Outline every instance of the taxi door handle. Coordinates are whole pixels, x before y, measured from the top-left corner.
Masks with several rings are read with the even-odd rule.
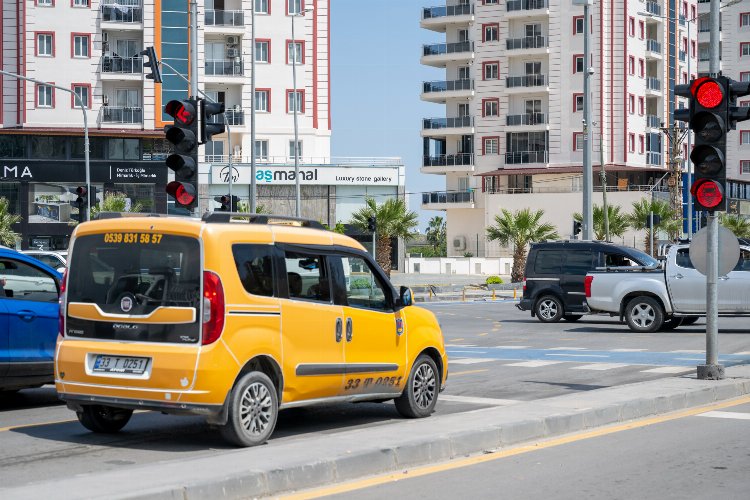
[[[341,318],[337,318],[336,320],[335,335],[336,343],[341,342],[343,333],[343,323]]]
[[[351,342],[352,341],[353,329],[353,323],[352,318],[347,318],[346,327],[346,338],[347,342]]]

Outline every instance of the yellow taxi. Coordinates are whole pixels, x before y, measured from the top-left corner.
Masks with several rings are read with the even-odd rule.
[[[363,247],[351,238],[325,230],[319,223],[286,217],[212,212],[200,220],[174,217],[127,217],[112,213],[78,226],[72,236],[69,263],[60,300],[60,329],[55,358],[56,391],[85,427],[94,432],[113,433],[125,426],[136,408],[176,414],[204,415],[210,424],[218,426],[227,440],[241,447],[264,443],[274,430],[279,409],[323,403],[394,400],[397,411],[410,419],[431,415],[447,378],[448,364],[441,330],[433,313],[413,305],[410,289],[403,287],[397,292]]]

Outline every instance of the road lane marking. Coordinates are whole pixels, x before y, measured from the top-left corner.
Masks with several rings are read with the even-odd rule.
[[[732,355],[750,355],[750,351],[744,351],[742,352],[735,353]]]
[[[448,401],[452,402],[476,404],[498,406],[506,406],[516,404],[521,402],[520,400],[502,399],[490,398],[476,397],[453,395],[440,395],[437,401]]]
[[[490,371],[487,369],[479,369],[475,370],[470,370],[458,372],[451,372],[449,373],[450,377],[454,377],[455,376],[473,374],[485,372]],[[451,363],[453,363],[453,360],[451,360]]]
[[[481,333],[477,336],[486,336],[489,334],[487,333]]]
[[[563,361],[549,361],[537,360],[528,361],[508,364],[504,366],[523,367],[529,367],[531,368],[547,366],[560,363],[563,363]]]
[[[705,361],[705,358],[674,358],[675,360],[684,361],[694,361],[698,362]]]
[[[304,500],[311,499],[359,490],[370,487],[462,468],[505,458],[603,436],[697,415],[719,409],[750,403],[750,395],[735,400],[707,405],[696,408],[616,425],[545,440],[539,440],[531,443],[497,451],[491,451],[465,458],[460,458],[438,464],[423,466],[339,484],[331,486],[325,486],[281,497],[288,500]]]
[[[688,354],[704,354],[706,350],[676,350],[672,351],[668,351],[671,353]]]
[[[544,355],[547,356],[551,356],[572,357],[581,357],[602,358],[608,358],[611,356],[607,355],[603,355],[585,354],[566,354],[562,353],[558,354],[556,353],[548,354],[550,353]]]
[[[38,423],[26,424],[16,425],[4,427],[0,427],[0,432],[5,432],[20,429],[41,426],[60,424],[67,423],[78,422],[78,419],[69,419],[65,420],[62,420],[46,422]]]
[[[476,345],[470,344],[446,344],[445,347],[460,347],[458,348],[467,347],[476,347]]]
[[[457,341],[455,342],[466,340],[463,338],[454,338],[450,340]]]
[[[448,352],[451,354],[461,353],[464,354],[486,354],[486,351],[463,350],[452,350],[452,349]]]
[[[573,351],[577,351],[588,350],[588,348],[582,347],[556,347],[552,348],[549,348],[545,350],[554,351],[569,351],[567,350]]]
[[[591,370],[602,371],[632,366],[631,364],[619,363],[593,363],[595,364],[584,365],[580,366],[572,367],[572,369],[585,370]]]
[[[638,349],[624,348],[620,348],[618,349],[612,349],[609,351],[614,352],[640,352],[647,351],[647,349]]]
[[[459,364],[459,365],[464,364],[462,365],[475,364],[489,362],[494,361],[498,361],[490,358],[460,358],[458,359],[451,359],[449,363],[452,365]]]
[[[494,346],[495,349],[517,349],[517,350],[530,348],[530,346],[512,345],[502,345],[498,346]]]
[[[675,366],[662,366],[664,367],[652,368],[654,369],[641,370],[641,373],[652,373],[673,374],[687,372],[695,370],[695,368]]]
[[[746,420],[750,420],[750,413],[727,412],[721,411],[710,411],[696,416],[703,417],[716,418],[731,419]]]

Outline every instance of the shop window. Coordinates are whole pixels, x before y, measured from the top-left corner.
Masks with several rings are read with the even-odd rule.
[[[0,135],[0,158],[26,158],[25,145],[25,136],[9,135]]]
[[[104,193],[115,193],[125,198],[125,210],[146,213],[151,213],[155,211],[154,200],[154,184],[114,184],[114,189],[106,189]]]
[[[108,141],[108,159],[113,160],[140,160],[140,145],[138,139],[128,139],[110,138]]]
[[[92,161],[96,159],[100,160],[105,159],[104,153],[105,149],[106,139],[98,137],[89,137],[89,156]],[[71,158],[73,159],[84,159],[84,137],[72,137]]]
[[[60,136],[31,136],[31,153],[34,158],[55,159],[66,159],[66,148],[67,138]]]

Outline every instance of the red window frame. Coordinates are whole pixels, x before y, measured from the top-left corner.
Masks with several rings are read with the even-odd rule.
[[[645,113],[645,100],[643,96],[639,96],[638,99],[638,111],[640,116],[643,116]]]
[[[290,64],[289,55],[289,46],[293,43],[297,43],[301,44],[302,58],[301,62],[296,64],[300,65],[304,65],[306,62],[305,54],[306,52],[305,40],[295,40],[287,39],[285,47],[286,47],[286,65]],[[269,53],[270,55],[270,50]]]
[[[746,130],[740,130],[740,134],[739,143],[742,146],[746,145],[750,145],[750,129]],[[743,142],[743,135],[746,135],[747,139],[747,141]]]
[[[583,107],[579,110],[577,107],[577,98],[579,97],[583,97],[584,93],[574,93],[573,96],[573,111],[574,113],[583,111]]]
[[[271,88],[256,88],[255,91],[256,93],[261,92],[265,92],[267,95],[267,110],[265,111],[260,111],[258,112],[265,113],[270,113],[271,111]],[[253,105],[255,104],[253,101]],[[254,95],[253,98],[254,100]]]
[[[740,72],[740,75],[739,80],[741,81],[750,81],[750,71],[745,71],[747,72]],[[743,80],[744,76],[744,75],[748,75],[748,79],[747,80]]]
[[[305,114],[305,89],[297,89],[297,93],[301,94],[301,108],[298,112],[298,114]],[[291,113],[288,105],[289,103],[289,95],[294,93],[294,89],[286,89],[286,97],[285,101],[286,107],[286,112]]]
[[[630,37],[635,37],[635,18],[631,16],[628,19],[628,33]]]
[[[485,146],[488,140],[497,140],[497,145],[498,143],[497,150],[497,155],[501,154],[500,153],[499,148],[499,141],[500,137],[498,136],[484,136],[486,137],[482,137],[482,153],[483,157],[486,153],[485,152]]]
[[[644,154],[645,148],[645,136],[641,134],[639,134],[639,154]]]
[[[269,15],[271,14],[272,6],[272,0],[268,0],[267,2],[267,6],[268,8],[267,12],[256,11],[255,14],[258,15]]]
[[[739,23],[740,28],[745,27],[750,27],[750,12],[741,12],[738,17]],[[744,25],[742,23],[742,17],[744,16],[748,16],[748,24]]]
[[[36,57],[56,57],[56,37],[54,31],[34,31],[34,48]],[[52,43],[51,42],[52,54],[50,55],[40,55],[38,50],[39,46],[38,41],[38,35],[51,35]]]
[[[632,153],[635,153],[635,134],[633,133],[629,133],[628,136],[629,136],[628,145],[628,151]]]
[[[286,16],[288,16],[292,15],[289,10],[289,1],[291,0],[285,0],[285,4]],[[305,10],[305,0],[301,0],[301,3],[300,8],[302,12]],[[269,0],[269,15],[271,9],[270,5],[272,2],[272,0]]]
[[[499,62],[500,61],[497,60],[493,61],[487,61],[482,63],[482,79],[483,81],[487,80],[486,75],[486,66],[494,64],[498,66],[498,69],[497,74],[498,72],[497,78],[499,81]],[[489,80],[493,80],[495,79],[491,79]]]
[[[740,175],[745,175],[750,174],[750,171],[749,171],[746,173],[743,172],[743,164],[747,165],[748,169],[750,170],[750,160],[740,160],[739,171]]]
[[[750,48],[750,42],[741,42],[739,45],[739,57],[746,57],[744,56],[743,55],[743,49],[747,46],[749,50]],[[748,52],[748,56],[750,56],[750,49]]]
[[[696,44],[695,40],[691,40],[690,43],[691,48],[691,52],[690,57],[695,58],[696,56]]]
[[[572,149],[574,152],[583,151],[583,132],[574,132],[573,135],[572,145]],[[577,147],[577,143],[580,139],[581,143],[581,147],[579,150]]]
[[[34,93],[34,105],[35,109],[55,109],[56,105],[56,90],[54,86],[55,82],[46,82],[49,84],[35,84]],[[39,87],[51,87],[51,92],[52,100],[51,107],[40,107],[38,100],[38,93]]]
[[[268,55],[268,59],[267,63],[262,61],[261,64],[270,64],[272,61],[271,38],[255,38],[256,45],[258,43],[264,43],[264,42],[268,44],[268,49],[267,51]],[[303,48],[303,61],[304,59],[304,46]],[[253,47],[253,52],[255,52],[255,47]],[[287,49],[287,59],[288,57],[288,47]],[[269,10],[270,8],[270,1],[269,3]],[[256,63],[259,61],[255,61]],[[254,53],[253,56],[254,58]]]
[[[34,0],[34,5],[39,7],[46,8],[51,8],[55,7],[55,0],[51,0],[51,5],[41,4],[38,3],[38,0]]]
[[[87,8],[91,9],[91,4],[92,0],[85,0],[87,1],[87,5],[85,6],[78,6],[74,4],[75,0],[70,0],[70,4],[71,8],[81,8],[79,9]],[[53,6],[54,4],[54,0],[53,1]]]
[[[573,35],[576,35],[583,34],[583,31],[577,31],[577,26],[578,20],[583,20],[585,16],[574,16],[573,19]]]
[[[628,113],[632,115],[633,113],[634,115],[636,111],[635,106],[635,95],[633,94],[628,94]]]
[[[635,75],[635,57],[633,56],[629,56],[628,59],[628,73],[631,75]]]
[[[91,109],[93,97],[92,92],[92,85],[87,83],[71,83],[71,89],[74,92],[76,88],[88,88],[88,103],[85,109]],[[75,95],[74,93],[70,95],[71,99],[71,108],[77,108],[77,105],[75,101]]]
[[[585,72],[585,62],[584,55],[582,54],[574,54],[573,57],[573,74],[574,74],[578,73],[577,66],[577,60],[580,58],[583,62],[584,67],[582,72]]]
[[[641,58],[639,58],[639,77],[641,78],[645,78],[645,60]]]
[[[92,33],[76,32],[72,32],[70,40],[71,40],[70,55],[71,58],[82,59],[90,59],[92,50]],[[75,36],[83,36],[87,38],[88,52],[88,56],[75,56],[74,52],[75,46]]]
[[[645,38],[645,23],[643,20],[639,20],[639,39],[642,40]]]
[[[482,42],[495,42],[499,41],[499,23],[495,22],[496,23],[488,23],[482,24]],[[497,40],[487,40],[486,37],[486,29],[493,27],[497,29]]]
[[[499,102],[499,98],[484,98],[486,99],[482,99],[482,117],[499,117]],[[487,115],[485,111],[486,111],[485,104],[489,102],[493,102],[497,103],[498,111],[497,115]]]

